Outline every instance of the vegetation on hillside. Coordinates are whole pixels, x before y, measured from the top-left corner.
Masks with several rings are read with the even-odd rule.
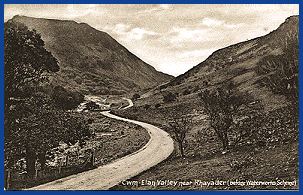
[[[235,117],[240,118],[238,109],[244,104],[244,96],[237,91],[233,91],[231,86],[226,89],[222,88],[218,88],[215,92],[209,92],[209,90],[202,91],[199,95],[205,112],[209,117],[210,123],[210,127],[214,129],[218,137],[222,143],[223,150],[228,150],[230,142],[229,137],[230,129],[234,122]]]
[[[299,42],[290,43],[286,49],[285,47],[283,54],[276,56],[270,55],[264,58],[258,62],[258,66],[255,71],[260,75],[265,76],[260,80],[260,84],[267,87],[276,94],[280,94],[286,96],[289,101],[296,103],[299,101]]]
[[[60,72],[54,76],[53,80],[59,85],[82,93],[98,95],[110,94],[117,95],[124,94],[128,91],[135,89],[139,90],[148,87],[152,87],[173,78],[172,76],[159,72],[155,68],[144,62],[129,51],[109,35],[86,24],[68,20],[59,20],[36,18],[16,15],[10,21],[22,22],[31,29],[34,28],[41,34],[45,42],[45,46],[60,62]]]
[[[161,116],[166,120],[166,122],[168,125],[170,130],[172,131],[174,136],[173,135],[174,140],[178,143],[181,157],[185,157],[184,148],[184,143],[186,136],[193,127],[194,125],[192,120],[190,108],[187,107],[183,105],[181,105],[177,108],[172,109],[169,113],[165,113]],[[156,104],[154,108],[157,108]]]
[[[14,169],[16,164],[21,158],[25,158],[26,166],[26,175],[30,178],[34,177],[37,161],[43,170],[45,166],[46,158],[46,154],[48,150],[59,145],[61,141],[72,144],[86,136],[91,136],[88,130],[87,121],[81,116],[66,112],[56,106],[62,100],[56,100],[48,93],[44,93],[43,86],[47,84],[49,76],[53,73],[59,71],[58,61],[44,48],[44,43],[39,34],[34,30],[29,30],[24,24],[10,21],[5,23],[4,32],[4,79],[5,85],[4,94],[4,127],[4,154],[5,170],[9,171]],[[67,98],[64,104],[72,105]],[[74,108],[72,106],[68,109]]]

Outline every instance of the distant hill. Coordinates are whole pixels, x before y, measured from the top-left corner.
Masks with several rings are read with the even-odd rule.
[[[274,77],[278,71],[278,67],[291,69],[292,76],[289,76],[289,81],[284,82],[289,85],[284,92],[288,91],[291,86],[298,87],[298,66],[299,55],[298,51],[299,45],[299,16],[291,16],[275,30],[264,36],[260,37],[223,48],[216,51],[212,54],[204,61],[199,64],[188,71],[172,80],[172,81],[158,87],[158,90],[166,91],[185,92],[181,95],[186,95],[197,92],[206,88],[211,89],[230,81],[241,91],[245,91],[249,93],[254,97],[261,100],[268,109],[273,109],[284,106],[288,102],[282,91],[276,93],[270,88],[277,82]],[[264,81],[271,79],[272,85],[270,85]],[[297,67],[291,67],[296,63]],[[293,64],[289,64],[290,60]],[[297,87],[295,90],[299,90]]]
[[[79,91],[88,94],[118,94],[135,89],[139,90],[145,88],[149,88],[170,80],[173,76],[156,71],[155,68],[144,62],[125,48],[109,35],[107,33],[99,31],[84,23],[78,23],[74,21],[66,20],[60,20],[36,18],[16,15],[11,20],[24,23],[30,29],[34,29],[40,34],[45,43],[45,47],[49,51],[59,60],[60,72],[53,77],[52,82],[55,85],[61,85],[68,89]]]

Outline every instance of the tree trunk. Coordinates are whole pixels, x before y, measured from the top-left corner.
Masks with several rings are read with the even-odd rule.
[[[95,158],[94,154],[94,150],[92,148],[91,155],[91,167],[95,166],[94,165]]]
[[[42,172],[45,168],[46,158],[46,153],[47,152],[43,151],[42,152],[38,154],[39,161],[41,165],[41,170]]]
[[[222,142],[223,146],[223,150],[228,150],[229,149],[228,145],[229,147],[229,140],[228,139],[227,132],[224,132],[224,134]]]
[[[26,164],[27,172],[28,176],[33,177],[35,174],[35,167],[36,157],[35,153],[31,148],[27,146],[26,149]]]
[[[179,142],[179,147],[181,155],[181,157],[184,157],[184,153],[183,144],[182,142]]]

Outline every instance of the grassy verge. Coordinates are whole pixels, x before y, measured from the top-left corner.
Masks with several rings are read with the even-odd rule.
[[[104,116],[98,112],[87,112],[83,115],[93,120],[93,123],[91,124],[89,129],[94,136],[91,138],[85,140],[85,145],[80,148],[76,151],[68,154],[68,163],[64,162],[62,166],[46,166],[45,170],[37,172],[37,178],[31,178],[20,175],[21,171],[15,170],[11,171],[10,176],[10,186],[9,190],[19,190],[32,187],[71,175],[85,171],[110,163],[119,158],[123,157],[136,151],[143,147],[148,141],[150,137],[147,131],[143,128],[137,125],[109,118]],[[92,153],[86,152],[90,149],[94,149],[94,154],[95,160],[94,162],[95,166],[87,166],[86,161]],[[60,155],[61,156],[67,155],[63,151]],[[7,172],[5,172],[5,178],[7,178]],[[79,160],[79,154],[81,158]],[[5,187],[6,185],[6,179],[5,181]]]
[[[149,170],[129,180],[132,181],[138,181],[138,185],[131,185],[119,184],[110,190],[278,190],[297,190],[299,185],[298,174],[298,142],[287,145],[271,146],[264,148],[257,148],[251,151],[251,148],[243,148],[239,150],[235,150],[223,155],[219,152],[215,152],[211,154],[205,150],[205,155],[195,156],[187,156],[185,160],[175,154],[170,158]],[[276,182],[276,185],[271,185],[267,184],[261,185],[249,185],[248,181]],[[171,185],[162,185],[157,182],[166,180],[177,182],[177,186]],[[147,181],[155,182],[155,185],[147,185]],[[283,185],[276,186],[284,181],[289,181],[293,183],[283,183]]]
[[[144,146],[148,141],[150,137],[147,131],[142,127],[138,125],[121,121],[114,119],[108,118],[98,113],[91,113],[89,117],[94,119],[94,121],[91,125],[91,131],[95,133],[95,138],[88,141],[88,146],[95,148],[95,160],[97,165],[102,165],[132,153],[138,150]]]

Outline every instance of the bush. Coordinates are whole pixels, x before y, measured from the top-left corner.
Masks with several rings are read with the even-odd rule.
[[[163,102],[166,103],[170,103],[175,101],[177,97],[177,95],[170,92],[168,94],[164,95],[163,96]]]
[[[187,95],[191,93],[189,89],[185,89],[183,92],[183,95]]]
[[[147,111],[149,109],[151,105],[145,104],[144,107]]]
[[[132,100],[136,101],[139,97],[140,99],[140,95],[136,93],[132,96]]]
[[[80,103],[84,101],[84,96],[78,92],[72,92],[65,89],[65,88],[61,86],[57,86],[53,88],[52,98],[57,106],[58,107],[64,110],[67,110],[76,108]]]
[[[159,103],[155,104],[155,108],[158,109],[161,105],[162,104]]]
[[[95,103],[96,102],[91,101],[87,103],[86,106],[85,110],[93,110],[101,108]]]
[[[258,66],[254,70],[260,75],[266,75],[261,81],[261,83],[270,89],[274,93],[283,95],[290,101],[295,103],[299,101],[299,47],[298,43],[290,45],[287,49],[284,49],[284,53],[278,56],[270,55],[264,58],[258,62]]]

